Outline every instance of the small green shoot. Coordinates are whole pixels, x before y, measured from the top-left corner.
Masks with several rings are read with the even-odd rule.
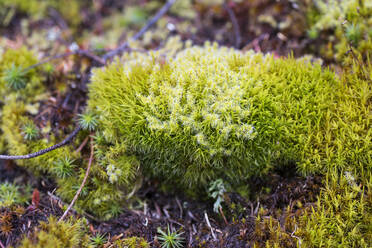
[[[181,235],[184,233],[182,232],[178,233],[177,231],[173,232],[170,231],[169,225],[168,224],[167,231],[168,232],[165,232],[159,228],[157,230],[159,235],[158,240],[160,241],[161,245],[162,248],[179,248],[184,246],[182,244],[184,239]]]
[[[101,234],[102,233],[98,233],[96,234],[92,237],[89,239],[91,240],[90,244],[94,247],[101,247],[106,243],[107,239],[105,237],[106,234],[105,233]]]
[[[91,113],[87,112],[89,113],[79,114],[79,121],[78,121],[81,126],[84,130],[93,131],[94,131],[98,124],[98,121],[96,116],[92,113]]]
[[[22,194],[19,189],[19,187],[14,184],[6,182],[1,184],[0,185],[0,207],[9,207],[15,204],[23,204],[27,202],[29,198],[30,195],[28,194],[30,190],[31,189],[27,186],[25,189],[26,193]]]
[[[28,122],[30,123],[26,123],[22,128],[22,133],[25,140],[32,140],[37,138],[39,134],[39,131],[35,124],[32,122]]]
[[[26,80],[27,71],[23,69],[23,68],[19,66],[15,66],[13,63],[12,66],[4,71],[3,74],[3,79],[10,88],[16,90],[22,89],[26,87],[27,79]]]
[[[75,166],[73,163],[76,161],[68,157],[65,157],[60,159],[55,163],[54,171],[57,176],[61,178],[65,178],[69,177],[73,174]]]
[[[355,46],[358,45],[358,44],[362,37],[362,31],[360,27],[360,25],[356,24],[350,24],[352,25],[348,25],[346,28],[345,34],[348,41],[353,42],[351,43]]]

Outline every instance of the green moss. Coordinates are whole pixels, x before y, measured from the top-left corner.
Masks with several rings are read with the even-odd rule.
[[[253,175],[263,175],[275,166],[282,166],[295,162],[299,171],[304,174],[326,172],[328,167],[335,166],[341,168],[351,167],[356,170],[364,170],[370,162],[370,149],[368,122],[369,106],[353,94],[362,94],[369,99],[366,95],[371,86],[361,81],[352,85],[344,85],[334,73],[317,65],[312,65],[305,60],[285,59],[277,59],[250,52],[244,53],[234,50],[207,45],[206,47],[194,47],[178,53],[174,59],[170,57],[165,60],[155,53],[148,55],[135,54],[130,58],[126,55],[126,63],[115,62],[103,69],[94,70],[89,96],[89,111],[95,112],[100,119],[98,128],[106,140],[126,145],[126,152],[138,156],[144,173],[153,177],[161,178],[163,182],[181,187],[206,186],[209,182],[221,178],[236,185]],[[356,144],[350,141],[355,137],[360,140],[360,149],[356,149]],[[342,107],[344,112],[337,112]],[[347,108],[353,105],[354,110]]]
[[[44,79],[42,71],[35,69],[26,69],[37,62],[33,54],[24,48],[17,50],[7,50],[3,55],[0,61],[0,92],[2,96],[0,110],[0,126],[1,130],[0,141],[0,147],[3,153],[15,155],[26,154],[38,151],[58,142],[67,134],[61,130],[51,130],[51,124],[47,123],[45,127],[35,122],[33,117],[38,114],[40,104],[50,96],[43,84]],[[95,146],[96,158],[92,168],[88,182],[84,188],[75,207],[80,211],[88,211],[101,218],[110,218],[120,214],[123,203],[127,201],[128,194],[133,194],[141,183],[141,178],[138,169],[138,163],[134,157],[125,155],[125,144],[111,143],[100,138],[101,134],[96,132]],[[29,160],[17,160],[17,164],[30,170],[36,175],[50,175],[56,182],[58,186],[57,193],[67,202],[71,201],[83,179],[87,165],[87,159],[83,159],[81,153],[75,152],[73,146],[65,146],[59,149]],[[27,71],[25,78],[27,82],[25,88],[19,89],[8,87],[2,76],[9,64],[23,68]],[[96,124],[95,117],[86,114],[84,120],[88,130],[92,130]],[[73,145],[77,148],[88,134],[82,131]],[[125,184],[126,188],[122,189]]]
[[[15,10],[30,15],[30,18],[35,19],[39,19],[48,16],[48,12],[50,8],[53,8],[59,12],[67,23],[69,23],[73,28],[80,24],[81,20],[80,10],[83,1],[75,1],[77,0],[69,1],[67,5],[65,2],[56,0],[0,0],[0,8],[14,13]],[[6,14],[1,12],[0,12],[0,14]]]
[[[357,62],[350,73],[346,73],[339,78],[333,72],[311,64],[306,60],[278,59],[251,52],[243,53],[235,50],[213,46],[187,48],[181,51],[182,46],[176,39],[168,44],[165,49],[147,54],[134,53],[124,55],[126,63],[115,62],[102,69],[95,69],[90,87],[87,114],[82,115],[81,121],[88,122],[87,129],[94,130],[94,161],[89,179],[76,204],[77,210],[91,212],[100,218],[106,219],[117,216],[121,211],[121,207],[134,194],[141,184],[142,175],[160,179],[166,188],[178,188],[188,191],[200,187],[206,190],[212,181],[222,180],[235,189],[240,189],[244,181],[254,175],[264,175],[274,167],[296,163],[298,170],[304,174],[325,173],[331,168],[347,170],[364,178],[371,160],[370,101],[371,86],[365,74],[370,68],[359,69]],[[66,134],[61,131],[48,132],[49,128],[41,128],[32,118],[37,112],[38,104],[48,96],[42,83],[43,79],[35,68],[27,72],[28,82],[25,88],[17,90],[10,88],[2,80],[3,103],[0,122],[2,146],[10,154],[25,154],[37,151],[57,142]],[[72,199],[84,177],[87,160],[71,146],[67,146],[30,160],[16,162],[38,174],[44,171],[54,178],[58,185],[58,194],[68,202]],[[10,50],[6,51],[0,64],[0,75],[8,63],[26,68],[37,61],[25,49],[18,51]],[[32,126],[38,130],[38,139],[25,139],[25,126]],[[88,133],[84,130],[74,142],[75,148],[79,146]]]
[[[356,49],[361,54],[371,57],[372,45],[372,37],[370,32],[370,28],[372,24],[372,5],[370,0],[344,0],[346,1],[330,0],[326,1],[320,0],[316,0],[308,11],[308,17],[310,28],[308,33],[310,38],[316,38],[320,32],[327,35],[322,36],[323,44],[321,51],[322,55],[329,59],[335,59],[340,62],[344,59],[345,55],[350,49],[350,45]]]
[[[1,112],[0,120],[1,131],[5,134],[1,134],[0,139],[0,150],[4,152],[8,138],[13,138],[13,134],[7,132],[12,130],[18,123],[18,113],[28,112],[31,113],[35,113],[35,109],[38,105],[38,101],[43,98],[45,89],[42,83],[43,77],[39,75],[38,71],[35,69],[28,69],[28,67],[38,62],[33,53],[24,48],[16,49],[18,50],[10,49],[6,50],[0,59],[0,95],[2,96],[0,103],[4,106]],[[13,67],[18,68],[22,71],[20,71],[22,82],[22,87],[8,87],[13,84],[8,80],[15,77],[9,77],[9,72]],[[18,139],[21,135],[15,134]]]
[[[369,182],[363,186],[357,182],[361,179],[356,177],[351,173],[347,171],[343,175],[339,175],[338,172],[333,171],[327,174],[326,185],[322,191],[316,204],[306,213],[300,219],[299,224],[301,228],[295,234],[301,236],[306,247],[369,247],[372,241],[372,233],[371,220],[372,216],[371,201],[371,176]]]
[[[88,211],[94,213],[96,216],[107,219],[116,216],[120,211],[122,204],[127,199],[127,195],[137,186],[135,177],[138,166],[135,158],[126,156],[122,151],[124,146],[118,143],[116,147],[111,143],[107,144],[99,144],[97,141],[97,155],[90,174],[89,180],[85,187],[76,204],[77,209],[81,211]],[[73,146],[66,146],[56,150],[52,151],[42,156],[27,160],[22,160],[16,161],[18,165],[22,166],[30,170],[38,176],[42,172],[47,173],[52,176],[59,186],[57,192],[61,197],[67,201],[71,201],[79,187],[84,177],[87,164],[87,160],[81,158],[81,154],[74,151]],[[33,121],[27,115],[23,103],[13,99],[12,101],[8,100],[2,111],[1,126],[8,153],[11,154],[26,154],[38,151],[58,142],[61,138],[57,139],[53,134],[41,132],[39,139],[24,139],[22,127],[27,123]],[[86,133],[81,133],[79,138],[74,141],[75,146],[79,146]],[[98,158],[101,156],[106,159],[102,163]],[[121,190],[123,184],[131,186]],[[61,132],[59,136],[62,137],[67,135]],[[106,168],[115,168],[113,171]]]
[[[0,92],[3,96],[13,92],[18,92],[18,96],[24,99],[28,98],[35,95],[35,93],[40,94],[44,89],[41,83],[42,78],[38,74],[36,69],[28,69],[28,67],[37,63],[38,62],[33,53],[29,51],[24,47],[18,49],[8,49],[2,56],[0,62]],[[20,83],[16,84],[11,82],[15,79],[19,79]]]
[[[56,222],[58,220],[54,217],[50,217],[47,222],[41,222],[39,227],[37,231],[33,233],[28,237],[23,239],[19,247],[24,248],[43,248],[47,247],[66,248],[93,247],[89,245],[89,237],[87,234],[87,229],[85,221],[81,219],[75,220],[71,219],[67,221]]]
[[[118,240],[114,242],[114,248],[146,248],[150,247],[149,243],[144,239],[140,237],[132,236],[134,237],[130,237],[123,239]]]
[[[14,205],[24,204],[25,203],[29,200],[30,196],[30,188],[28,187],[24,187],[23,191],[18,186],[11,183],[4,182],[6,183],[0,183],[0,207],[10,207]]]

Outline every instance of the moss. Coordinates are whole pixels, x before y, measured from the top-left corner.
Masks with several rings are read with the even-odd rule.
[[[0,120],[1,130],[4,134],[0,136],[0,150],[4,151],[6,144],[13,135],[10,131],[14,131],[12,130],[18,121],[18,113],[29,112],[34,113],[38,103],[44,96],[45,88],[42,83],[43,77],[39,75],[38,71],[35,69],[28,69],[28,67],[38,62],[33,53],[29,51],[24,47],[17,49],[9,49],[5,51],[0,60],[0,95],[3,96],[0,101],[4,107],[1,111],[1,122]],[[18,89],[19,88],[8,87],[10,86],[5,73],[14,66],[21,69],[23,74],[22,79],[26,82],[24,86]],[[19,138],[17,134],[14,135]]]
[[[4,153],[15,155],[32,153],[38,151],[58,142],[66,133],[61,130],[54,130],[50,132],[51,123],[36,123],[34,118],[38,113],[40,104],[48,98],[49,94],[44,85],[44,79],[43,72],[38,69],[26,69],[37,62],[33,54],[23,47],[18,50],[7,50],[3,55],[0,61],[0,94],[2,95],[0,123],[1,131],[0,147]],[[88,211],[101,218],[110,218],[119,214],[123,203],[127,201],[128,194],[133,194],[142,181],[138,170],[138,163],[133,156],[127,156],[124,151],[124,144],[112,143],[102,140],[100,132],[95,134],[96,158],[91,171],[90,178],[76,204],[76,208],[80,211]],[[73,146],[66,146],[59,149],[29,160],[17,160],[17,164],[30,170],[36,175],[51,176],[56,182],[58,186],[57,192],[67,202],[71,201],[82,181],[85,174],[85,169],[87,165],[87,160],[83,159],[81,153],[74,152]],[[27,83],[25,88],[16,90],[8,86],[1,76],[9,64],[18,66],[27,72],[25,76]],[[75,141],[74,146],[79,146],[88,133],[83,131]],[[96,125],[88,118],[89,124],[88,129],[92,129]],[[32,127],[26,135],[26,127]],[[100,157],[105,161],[101,163]],[[37,134],[37,139],[33,136]],[[123,185],[127,186],[124,190]]]
[[[0,184],[0,207],[10,207],[14,205],[18,205],[26,203],[29,200],[30,196],[30,188],[26,187],[22,190],[21,191],[20,187],[14,184],[5,182]]]
[[[42,79],[38,74],[36,69],[27,69],[28,67],[37,63],[37,60],[32,52],[28,51],[25,47],[18,49],[8,49],[2,56],[0,62],[0,92],[3,96],[13,92],[18,92],[18,96],[24,99],[28,98],[36,94],[41,94],[44,90],[44,89],[41,83]],[[16,88],[10,87],[9,82],[7,82],[8,77],[6,73],[16,67],[22,75],[23,73],[22,78],[26,81],[24,86],[20,88]]]
[[[278,219],[271,217],[262,218],[259,214],[256,220],[254,233],[255,241],[251,243],[253,243],[255,247],[278,247],[276,248],[283,247],[298,247],[301,241],[299,241],[297,236],[291,235],[292,230],[294,230],[295,222],[295,218],[286,216],[284,217],[284,221],[280,222]],[[261,213],[265,210],[261,209]]]
[[[87,230],[85,221],[81,219],[75,220],[71,219],[67,221],[56,222],[58,220],[54,217],[50,217],[47,222],[41,222],[39,228],[33,233],[30,236],[23,239],[19,247],[24,248],[40,248],[49,247],[64,248],[93,247],[89,245],[89,237],[87,234]]]
[[[315,38],[320,35],[325,40],[324,44],[321,48],[321,54],[328,59],[335,59],[339,62],[343,61],[346,53],[350,50],[350,45],[356,49],[361,54],[371,57],[372,45],[372,38],[370,30],[372,23],[372,3],[368,0],[347,0],[343,1],[331,0],[325,1],[321,0],[313,1],[313,6],[308,11],[308,17],[310,25],[309,32],[308,31],[310,38]],[[329,35],[323,37],[323,33]]]
[[[144,239],[140,237],[132,236],[134,237],[130,237],[123,239],[118,240],[114,242],[114,246],[112,247],[119,248],[146,248],[150,247],[149,243]]]
[[[369,107],[353,94],[367,94],[370,86],[365,82],[345,86],[334,73],[317,65],[312,65],[305,60],[285,59],[274,59],[270,56],[250,52],[244,53],[230,49],[207,45],[203,47],[193,47],[178,53],[175,57],[161,58],[160,53],[126,55],[126,63],[115,62],[103,69],[94,70],[89,96],[89,111],[95,112],[100,119],[98,129],[107,141],[126,144],[126,152],[137,156],[146,175],[162,179],[163,182],[185,188],[196,186],[205,186],[211,181],[222,178],[236,185],[253,175],[263,175],[275,166],[284,166],[289,163],[295,162],[299,171],[304,174],[326,172],[328,167],[351,168],[358,170],[364,170],[370,162],[369,153],[371,144],[368,140]],[[360,140],[360,149],[355,149],[356,144],[348,141],[352,136]],[[340,107],[346,112],[337,112]],[[359,128],[351,128],[351,123]],[[355,110],[348,109],[352,104]],[[348,121],[344,118],[353,118]]]
[[[67,5],[65,2],[55,0],[0,0],[0,7],[14,13],[14,10],[30,15],[30,18],[35,19],[45,18],[48,14],[49,9],[53,8],[59,12],[67,23],[69,23],[73,27],[75,27],[81,23],[82,19],[81,20],[80,10],[83,1],[75,1],[77,0],[69,1]]]
[[[200,187],[205,191],[210,183],[220,179],[238,190],[251,175],[264,175],[275,166],[285,166],[294,162],[303,174],[327,172],[329,168],[337,168],[361,175],[367,173],[371,158],[370,107],[371,87],[365,74],[370,68],[359,69],[357,62],[350,73],[346,73],[339,78],[333,72],[311,64],[306,60],[278,59],[251,52],[243,53],[235,50],[208,45],[181,50],[183,45],[176,39],[170,39],[165,49],[147,54],[133,52],[122,57],[127,61],[124,65],[118,61],[102,69],[95,69],[90,87],[88,109],[81,121],[94,121],[94,143],[95,153],[90,178],[76,204],[77,210],[90,212],[101,218],[107,219],[120,214],[122,204],[132,197],[141,184],[143,176],[161,179],[165,188],[179,188],[188,192],[192,189]],[[2,81],[2,93],[8,95],[3,100],[0,119],[2,146],[11,154],[24,154],[40,150],[59,140],[66,134],[61,131],[50,132],[33,121],[35,109],[48,94],[44,93],[43,78],[35,68],[27,72],[28,83],[24,89],[17,90],[10,88]],[[55,179],[58,185],[58,194],[68,202],[72,199],[84,176],[87,162],[80,153],[74,152],[73,146],[67,146],[31,160],[16,162],[38,174],[46,172]],[[9,63],[26,68],[37,61],[26,49],[5,51],[0,64],[0,75]],[[38,139],[25,139],[25,128],[28,124],[38,129]],[[84,130],[74,142],[74,146],[79,146],[88,133]]]
[[[372,241],[372,231],[370,221],[372,217],[371,200],[371,192],[370,190],[372,181],[370,176],[368,184],[364,185],[358,183],[359,179],[346,170],[343,175],[333,171],[327,174],[326,185],[314,207],[311,207],[300,219],[299,224],[301,228],[295,234],[301,236],[306,247],[369,247]]]

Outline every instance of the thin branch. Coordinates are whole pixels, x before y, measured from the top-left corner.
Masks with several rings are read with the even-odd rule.
[[[91,59],[92,60],[98,62],[101,66],[105,65],[105,61],[103,59],[96,55],[92,53],[88,50],[84,50],[80,49],[75,52],[78,55],[84,56]]]
[[[229,224],[223,212],[222,207],[219,207],[219,211],[223,218],[226,225],[230,225]]]
[[[63,220],[67,215],[68,213],[72,208],[77,199],[81,192],[86,182],[89,175],[89,174],[93,160],[94,151],[93,140],[91,136],[90,141],[90,143],[91,151],[89,160],[85,175],[83,180],[79,188],[70,204],[64,213],[60,218],[58,221],[59,222]]]
[[[141,29],[141,30],[134,35],[134,36],[129,40],[134,41],[138,39],[154,24],[168,11],[177,0],[168,0],[164,6],[156,13],[154,17],[147,22]],[[102,57],[105,62],[109,59],[121,53],[127,48],[128,48],[129,42],[127,41],[128,42],[124,42],[119,46],[115,49],[109,52],[108,52]]]
[[[76,53],[72,51],[70,52],[68,52],[61,54],[56,55],[48,58],[44,60],[30,66],[25,68],[24,70],[27,71],[37,67],[41,65],[57,59],[67,57]]]
[[[80,125],[77,127],[76,127],[74,131],[61,142],[49,147],[33,153],[25,155],[0,155],[0,159],[7,160],[11,160],[28,159],[40,156],[44,154],[59,148],[66,145],[67,144],[76,136],[81,129]]]
[[[57,54],[59,55],[52,56],[44,60],[25,68],[24,70],[27,71],[44,64],[54,60],[66,57],[73,55],[77,55],[84,56],[93,60],[94,61],[98,62],[100,65],[104,65],[106,63],[101,58],[93,54],[87,50],[77,49],[79,50],[67,52],[62,54]]]
[[[226,2],[224,5],[224,7],[228,14],[231,20],[233,27],[235,35],[235,47],[238,48],[240,47],[241,41],[242,40],[241,36],[240,29],[236,16],[234,12]]]

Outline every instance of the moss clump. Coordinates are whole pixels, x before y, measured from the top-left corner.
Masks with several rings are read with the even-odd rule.
[[[298,170],[304,173],[326,172],[327,167],[354,167],[358,170],[362,170],[370,163],[369,150],[371,144],[362,136],[368,134],[368,105],[351,97],[362,89],[362,94],[366,94],[370,86],[364,82],[349,87],[342,84],[340,80],[330,71],[304,61],[297,61],[291,58],[279,59],[251,52],[243,53],[235,50],[207,45],[203,47],[193,47],[180,52],[173,58],[165,59],[155,53],[148,55],[133,55],[132,59],[126,57],[126,64],[118,62],[94,71],[89,96],[89,111],[95,112],[100,119],[98,129],[105,139],[113,143],[125,144],[128,153],[136,155],[140,161],[145,174],[162,179],[166,183],[182,187],[205,186],[211,181],[222,178],[236,185],[253,175],[262,175],[275,166],[296,163]],[[360,117],[352,121],[358,126],[358,132],[349,126],[350,122],[342,122],[349,114]],[[346,140],[354,135],[361,139],[359,149]],[[356,111],[347,108],[351,100],[355,105]],[[344,107],[345,114],[337,112],[341,103]],[[339,137],[336,127],[343,129],[343,134]]]
[[[150,247],[149,243],[143,238],[134,236],[132,237],[130,237],[123,239],[118,240],[114,242],[114,248],[146,248]]]
[[[6,183],[0,183],[0,207],[10,207],[14,205],[22,204],[26,203],[29,200],[30,196],[30,189],[31,188],[27,187],[23,190],[21,190],[18,186],[11,183],[4,182]]]
[[[17,92],[19,97],[23,100],[27,100],[28,99],[36,94],[41,94],[44,90],[41,82],[42,78],[38,74],[36,69],[28,69],[28,67],[37,63],[38,62],[33,53],[29,51],[24,47],[18,49],[8,49],[2,56],[0,62],[0,94],[6,96],[11,93]]]
[[[300,218],[299,225],[300,227],[295,234],[301,236],[306,247],[369,247],[372,241],[372,233],[371,220],[372,216],[371,201],[371,176],[368,183],[364,186],[357,182],[361,179],[356,177],[351,173],[345,170],[344,175],[340,175],[335,171],[328,173],[325,189],[321,193],[314,207],[312,207]]]
[[[322,0],[316,0],[308,12],[308,17],[310,24],[309,34],[310,38],[315,38],[320,35],[328,33],[328,38],[324,37],[327,43],[322,47],[321,52],[324,57],[330,59],[335,59],[338,61],[343,61],[346,53],[350,50],[350,45],[356,49],[361,54],[371,57],[372,45],[372,33],[370,28],[372,24],[372,3],[368,0],[346,0],[342,1],[334,0],[330,0],[326,1]]]
[[[44,97],[45,88],[42,83],[43,78],[36,69],[29,69],[28,67],[38,62],[33,53],[24,48],[17,49],[9,49],[4,52],[0,59],[0,95],[2,96],[0,101],[2,108],[0,111],[0,124],[1,128],[0,143],[0,149],[3,153],[7,145],[9,148],[9,139],[14,131],[14,127],[18,120],[18,116],[16,113],[24,112],[33,113],[37,112],[38,105],[38,101]],[[17,73],[9,73],[15,68],[17,68]],[[19,85],[16,87],[12,87],[12,85]],[[21,85],[23,87],[17,87]]]
[[[82,219],[57,222],[57,219],[54,217],[50,217],[47,222],[41,222],[39,228],[33,233],[30,236],[23,239],[19,247],[24,248],[43,248],[48,247],[67,248],[94,247],[89,245],[89,237],[87,234],[87,226],[84,220]]]
[[[30,18],[35,19],[39,19],[48,16],[48,11],[52,8],[58,11],[67,22],[73,27],[75,27],[81,23],[82,19],[81,20],[80,10],[83,1],[79,1],[73,0],[68,2],[68,4],[57,0],[0,0],[0,7],[2,11],[0,11],[0,16],[5,15],[8,21],[13,17],[8,15],[10,14],[14,14],[15,10],[30,15]],[[7,10],[8,14],[3,13],[3,10]],[[1,24],[8,24],[6,23],[0,23]]]

